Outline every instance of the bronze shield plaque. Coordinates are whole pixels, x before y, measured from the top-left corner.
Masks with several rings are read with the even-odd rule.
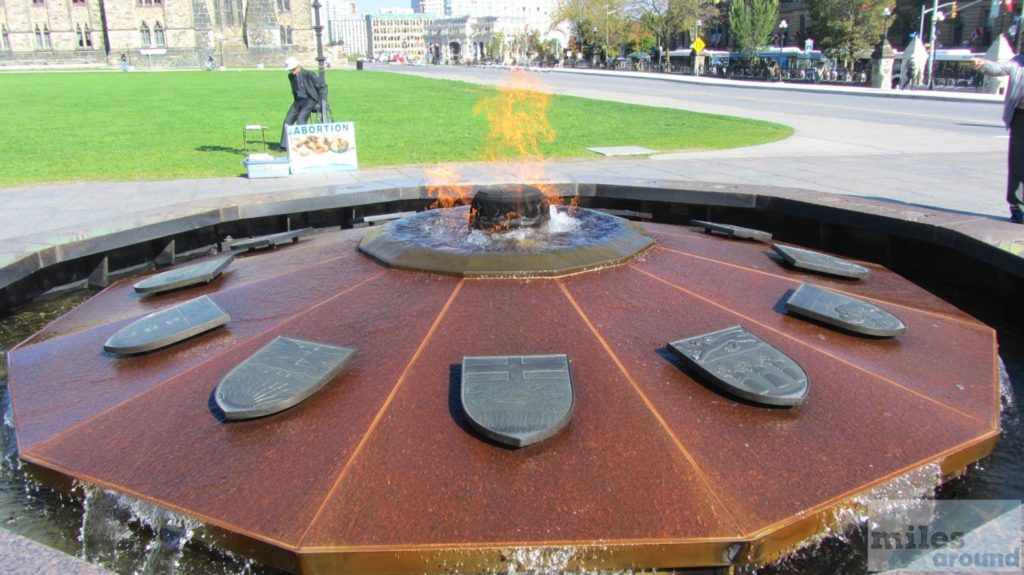
[[[863,266],[823,253],[796,247],[773,244],[772,248],[792,266],[796,268],[819,273],[853,279],[862,279],[868,276],[869,270]]]
[[[354,349],[278,336],[227,374],[215,390],[215,401],[228,419],[233,420],[261,417],[285,410],[312,396],[342,371],[355,353]]]
[[[776,406],[797,406],[803,404],[807,395],[809,386],[806,374],[796,362],[740,325],[721,330],[668,343],[669,349],[688,365],[721,389],[738,397],[757,403]]]
[[[530,356],[492,356],[464,357],[462,365],[461,392],[462,407],[471,426],[489,439],[511,446],[522,447],[547,439],[562,429],[570,420],[574,405],[574,393],[567,356],[561,354]]]
[[[697,220],[691,220],[690,225],[704,228],[705,233],[710,233],[714,232],[726,235],[726,236],[741,239],[747,239],[762,242],[766,242],[772,240],[772,234],[768,232],[740,226]]]
[[[148,294],[155,294],[200,284],[208,283],[220,276],[223,271],[234,259],[234,254],[229,255],[173,269],[153,276],[134,284],[134,289],[137,293]]]
[[[786,301],[786,308],[790,313],[860,334],[879,337],[892,337],[905,333],[907,327],[899,318],[887,311],[869,302],[809,284],[804,283],[795,290]]]
[[[231,318],[208,296],[202,296],[145,316],[124,327],[109,338],[104,345],[104,351],[121,354],[137,354],[165,347],[226,324]]]
[[[312,233],[313,228],[303,228],[294,230],[273,234],[239,240],[231,243],[230,248],[232,252],[241,252],[275,247],[290,242],[298,242],[300,237]]]

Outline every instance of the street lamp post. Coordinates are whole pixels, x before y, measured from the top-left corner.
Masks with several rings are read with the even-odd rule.
[[[693,55],[692,72],[694,76],[700,76],[700,71],[699,62],[701,57],[699,52],[694,45],[700,38],[700,32],[702,24],[702,20],[698,19],[695,21],[694,36],[691,42],[691,47]]]
[[[314,12],[314,28],[316,42],[318,67],[319,71],[320,91],[321,122],[325,123],[330,120],[330,111],[328,101],[328,89],[325,77],[325,59],[323,50],[322,35],[323,28],[320,17],[320,11],[321,5],[319,0],[313,0],[312,5]]]
[[[924,4],[922,4],[919,26],[918,39],[923,36],[924,18],[927,13],[932,13],[930,28],[930,34],[931,50],[929,51],[928,70],[928,84],[930,90],[934,87],[933,77],[935,56],[935,52],[938,47],[936,36],[937,32],[937,23],[945,19],[945,14],[940,9],[958,5],[958,0],[954,0],[946,2],[940,4],[940,0],[933,0],[933,7],[926,9]],[[976,0],[958,7],[961,10],[974,6],[984,0]]]
[[[930,90],[934,88],[934,64],[936,51],[938,47],[938,42],[936,41],[937,21],[944,19],[943,15],[939,10],[939,0],[933,0],[932,14],[930,35],[931,47],[928,64],[928,87]]]
[[[788,26],[788,20],[782,19],[778,25],[779,31],[779,58],[778,62],[779,76],[779,82],[783,81],[782,65],[783,49],[785,40],[784,39]]]
[[[609,65],[608,56],[608,49],[610,42],[610,29],[609,22],[610,16],[616,13],[618,11],[615,9],[611,9],[606,12],[605,29],[606,27],[606,39],[604,51],[606,69]]]

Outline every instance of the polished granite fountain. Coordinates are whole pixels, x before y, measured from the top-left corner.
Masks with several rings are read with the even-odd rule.
[[[9,381],[20,456],[41,477],[71,486],[70,479],[120,492],[197,519],[224,546],[285,569],[303,573],[397,573],[506,571],[526,553],[553,570],[725,566],[771,560],[825,529],[834,510],[894,479],[929,468],[952,475],[991,452],[999,435],[999,366],[994,330],[879,265],[847,261],[869,272],[855,278],[795,266],[764,242],[706,233],[706,227],[632,223],[599,212],[562,206],[509,210],[477,227],[472,206],[425,212],[375,228],[317,233],[261,251],[241,253],[210,282],[161,293],[137,293],[130,280],[114,284],[9,352]],[[230,320],[198,335],[151,350],[104,351],[104,343],[136,321],[198,298],[209,298]],[[323,379],[298,402],[237,417],[224,408],[217,389],[225,380],[269,382],[276,394],[296,372]],[[876,309],[897,318],[901,326],[866,333],[855,326],[881,316]],[[302,355],[319,346],[336,354],[330,370]],[[470,384],[488,387],[485,403],[465,403]],[[260,356],[280,337],[292,347]],[[259,376],[238,378],[236,370],[245,365]],[[248,393],[263,402],[269,391]],[[284,358],[301,368],[282,368]]]

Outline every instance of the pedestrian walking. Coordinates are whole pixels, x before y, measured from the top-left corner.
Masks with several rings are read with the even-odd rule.
[[[1009,131],[1010,137],[1008,152],[1008,170],[1006,198],[1010,211],[1010,220],[1015,223],[1024,223],[1024,109],[1024,97],[1024,55],[1019,55],[1007,62],[996,62],[975,58],[973,62],[976,69],[986,75],[995,76],[1009,76],[1008,88],[1006,92],[1002,117],[1004,124]]]
[[[127,57],[125,53],[121,53],[120,58],[120,66],[123,72],[127,72],[129,69],[129,63]]]

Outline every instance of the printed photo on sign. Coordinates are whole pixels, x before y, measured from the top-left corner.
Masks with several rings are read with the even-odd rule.
[[[290,170],[292,174],[340,171],[350,171],[358,169],[354,123],[350,122],[338,122],[340,123],[312,124],[288,126],[287,131]]]

